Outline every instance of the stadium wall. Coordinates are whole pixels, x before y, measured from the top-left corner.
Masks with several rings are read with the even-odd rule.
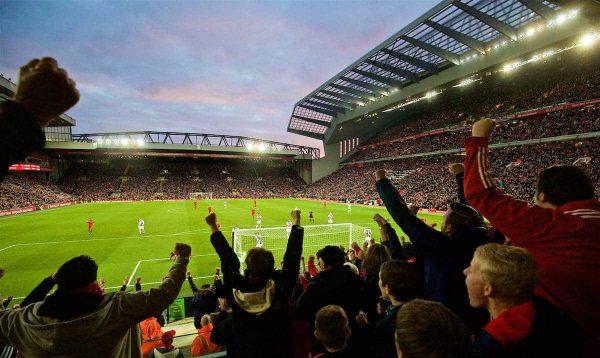
[[[325,156],[317,160],[312,160],[312,179],[309,184],[314,182],[332,173],[339,168],[340,159],[340,147],[339,143],[329,144],[324,144],[324,150]]]

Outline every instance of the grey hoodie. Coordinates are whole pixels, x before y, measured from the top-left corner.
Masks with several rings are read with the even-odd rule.
[[[0,311],[0,342],[12,345],[28,358],[45,357],[142,357],[141,348],[141,336],[138,323],[152,315],[163,311],[177,296],[184,281],[188,259],[178,257],[166,277],[158,288],[133,293],[119,292],[105,294],[98,308],[94,311],[75,318],[63,320],[39,315],[38,310],[42,303],[31,304],[22,309]]]

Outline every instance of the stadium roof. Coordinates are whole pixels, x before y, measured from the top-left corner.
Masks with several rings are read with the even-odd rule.
[[[501,42],[511,43],[523,37],[523,27],[539,20],[549,23],[556,22],[562,5],[577,5],[580,1],[539,0],[444,0],[356,61],[295,104],[288,126],[289,132],[327,141],[336,125],[336,118],[342,117],[346,119],[355,118],[364,113],[359,108],[387,97],[401,99],[401,94],[405,89],[417,86],[425,79],[456,67],[469,67],[469,60],[476,58],[491,58],[491,48]],[[389,105],[389,99],[383,102]]]
[[[177,132],[142,131],[140,132],[123,132],[72,134],[72,141],[47,141],[45,149],[71,154],[126,154],[164,156],[176,156],[213,157],[224,156],[249,157],[277,159],[320,159],[320,149],[311,147],[247,137],[226,135]]]

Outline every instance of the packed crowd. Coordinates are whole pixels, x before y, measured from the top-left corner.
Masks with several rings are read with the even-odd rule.
[[[392,112],[399,124],[383,131],[362,144],[373,144],[413,135],[441,128],[449,128],[470,123],[483,116],[498,118],[527,109],[538,108],[558,103],[573,102],[598,98],[600,93],[600,53],[589,53],[583,56],[576,51],[572,51],[548,58],[544,62],[526,66],[510,73],[498,72],[488,72],[478,75],[479,80],[468,86],[448,89],[440,96],[414,104]]]
[[[504,143],[524,140],[544,138],[583,133],[600,132],[600,106],[596,105],[580,109],[576,109],[551,113],[544,116],[515,120],[507,120],[498,124],[498,136],[493,139],[492,143]],[[396,156],[438,151],[440,150],[460,148],[468,134],[468,128],[449,131],[439,134],[373,146],[365,146],[350,157],[349,162]],[[424,122],[428,121],[427,117]]]
[[[407,204],[401,188],[395,187],[385,170],[377,170],[370,180],[389,215],[407,237],[400,237],[387,219],[376,213],[373,218],[379,229],[379,242],[370,236],[361,245],[353,242],[349,248],[327,245],[314,252],[304,252],[302,216],[298,208],[291,211],[292,224],[283,261],[276,266],[273,253],[259,245],[246,251],[244,267],[217,223],[214,211],[205,218],[210,234],[210,241],[221,262],[212,284],[196,288],[188,268],[192,247],[178,242],[170,256],[174,262],[158,288],[135,293],[126,292],[127,278],[121,291],[106,294],[97,278],[98,266],[90,256],[72,258],[36,287],[18,308],[0,308],[0,349],[18,351],[26,357],[56,354],[63,356],[183,357],[182,351],[173,345],[174,330],[162,331],[160,313],[176,298],[186,277],[194,293],[194,323],[198,331],[191,348],[193,356],[226,350],[228,357],[478,357],[593,357],[599,352],[600,312],[596,309],[600,285],[595,266],[600,247],[596,234],[600,228],[600,204],[595,196],[593,179],[574,165],[552,166],[541,171],[535,184],[535,206],[503,194],[493,181],[486,152],[496,122],[486,119],[474,123],[472,134],[467,140],[465,163],[451,163],[443,168],[454,181],[447,189],[455,191],[456,200],[449,203],[439,231],[416,216],[417,207]],[[492,153],[494,163],[499,153]],[[137,279],[136,290],[142,290]],[[56,284],[57,290],[47,296]]]
[[[39,207],[46,204],[66,203],[72,201],[72,196],[61,191],[58,186],[52,184],[46,179],[44,174],[36,173],[22,173],[18,174],[9,174],[4,181],[0,182],[0,210],[6,210],[34,206]]]
[[[450,189],[453,179],[446,174],[446,165],[451,162],[461,161],[463,157],[458,154],[412,158],[374,163],[367,163],[361,166],[352,165],[344,167],[308,186],[297,195],[305,197],[343,201],[355,201],[368,202],[379,198],[369,179],[369,174],[379,167],[392,172],[411,172],[396,183],[405,197],[410,201],[424,208],[443,209],[456,198],[456,193]],[[572,164],[581,159],[577,165],[584,167],[594,181],[597,190],[600,190],[600,140],[554,142],[537,145],[502,148],[492,150],[495,160],[492,164],[492,171],[502,187],[510,194],[517,198],[528,201],[532,200],[535,180],[539,168],[544,165],[563,164]]]
[[[276,163],[265,163],[260,161],[220,160],[208,159],[204,160],[160,159],[147,160],[131,158],[100,163],[74,162],[61,178],[61,186],[65,192],[78,196],[84,201],[111,200],[188,199],[191,193],[212,192],[214,198],[242,197],[255,198],[282,197],[290,196],[304,183],[294,170],[286,166],[281,166]]]

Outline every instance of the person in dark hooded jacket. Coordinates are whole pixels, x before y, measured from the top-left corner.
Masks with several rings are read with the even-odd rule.
[[[442,303],[456,313],[465,323],[471,332],[478,332],[487,320],[487,315],[484,311],[470,307],[467,291],[462,272],[469,264],[475,250],[479,246],[487,243],[488,230],[481,216],[476,210],[467,205],[459,203],[452,203],[445,214],[441,227],[441,232],[432,228],[411,213],[406,203],[397,190],[385,176],[385,171],[381,170],[376,173],[376,188],[388,211],[393,219],[410,239],[417,254],[424,262],[422,276],[425,298]]]
[[[298,276],[303,242],[303,229],[300,225],[300,211],[296,209],[291,212],[293,223],[292,230],[288,240],[281,270],[275,270],[273,253],[263,248],[256,247],[248,250],[245,260],[246,268],[244,275],[240,274],[240,261],[218,227],[215,212],[205,218],[211,230],[211,242],[220,259],[223,276],[223,286],[218,292],[224,293],[232,312],[221,319],[215,321],[211,339],[215,344],[227,346],[227,357],[292,357],[293,351],[291,309],[291,296]]]
[[[350,266],[344,265],[345,253],[337,246],[328,245],[321,249],[317,254],[321,271],[317,276],[313,277],[307,286],[306,290],[298,298],[294,304],[294,316],[299,319],[314,322],[316,313],[322,308],[328,305],[337,305],[343,308],[348,317],[355,317],[363,307],[364,303],[364,282],[362,278],[351,271]]]

